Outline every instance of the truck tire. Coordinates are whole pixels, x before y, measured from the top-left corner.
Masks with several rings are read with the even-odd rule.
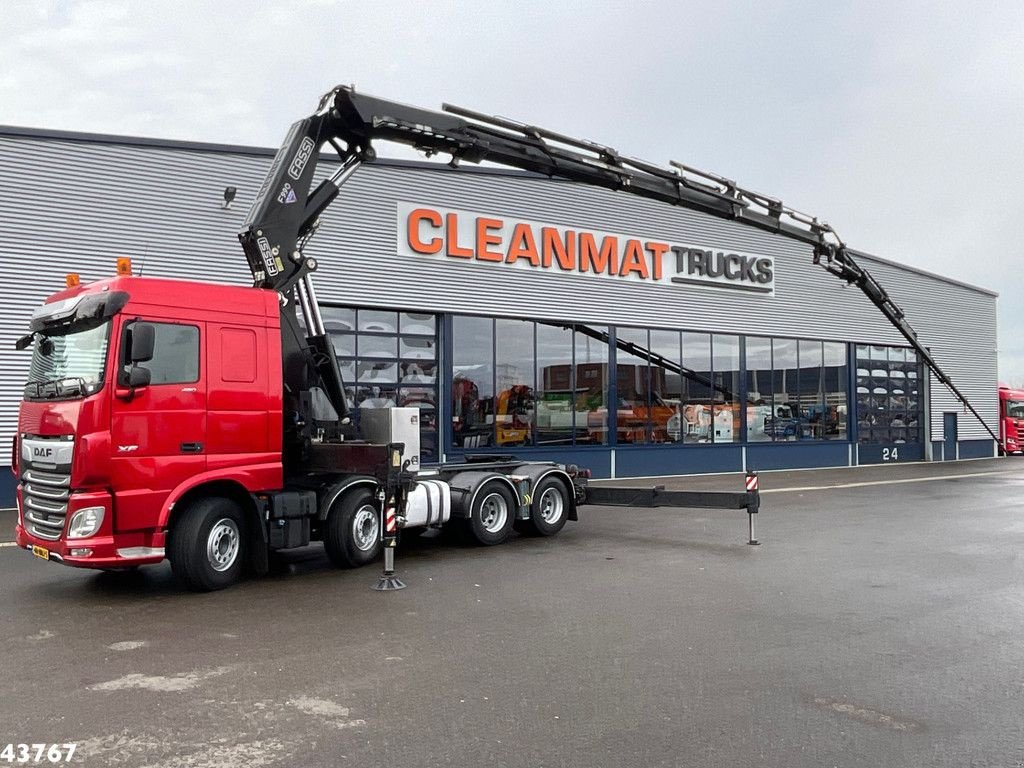
[[[378,559],[382,550],[380,526],[380,512],[370,488],[360,487],[349,491],[333,504],[328,514],[324,532],[324,542],[327,555],[333,566],[344,568],[361,567]]]
[[[530,509],[530,520],[521,521],[521,531],[527,535],[552,536],[558,533],[564,526],[568,518],[569,506],[569,499],[565,484],[555,477],[546,477],[534,488]]]
[[[211,591],[225,588],[237,582],[244,570],[248,553],[242,510],[233,502],[227,498],[211,497],[196,500],[180,515],[169,534],[167,551],[173,573],[184,586],[193,591]]]
[[[512,530],[517,508],[517,501],[511,489],[503,482],[496,480],[489,480],[480,487],[473,502],[469,519],[465,521],[469,542],[485,546],[491,546],[500,544],[507,540]]]

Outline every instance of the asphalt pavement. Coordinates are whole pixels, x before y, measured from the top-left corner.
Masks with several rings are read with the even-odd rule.
[[[0,547],[0,747],[7,743],[77,743],[74,765],[168,768],[242,766],[580,766],[723,766],[1022,766],[1024,753],[1024,459],[764,474],[758,548],[746,544],[746,514],[702,510],[588,508],[556,538],[514,540],[500,547],[474,550],[429,537],[400,547],[397,570],[409,587],[397,593],[373,592],[376,570],[334,571],[318,546],[291,553],[274,575],[201,596],[180,592],[165,564],[133,574],[95,574],[44,562],[12,547]],[[656,480],[672,487],[733,489],[738,476]]]

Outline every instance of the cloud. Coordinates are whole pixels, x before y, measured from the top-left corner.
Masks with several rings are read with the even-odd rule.
[[[309,112],[321,93],[340,81],[395,99],[436,108],[443,100],[609,143],[626,154],[663,162],[671,158],[716,171],[830,221],[851,244],[882,256],[1000,291],[1000,340],[1002,377],[1024,377],[1024,318],[1014,302],[1024,291],[1014,194],[1024,173],[1024,47],[1024,9],[1016,2],[988,2],[983,13],[964,5],[911,2],[826,5],[812,1],[762,5],[742,3],[494,2],[393,0],[377,4],[326,0],[268,3],[150,0],[145,3],[104,0],[18,0],[4,4],[5,33],[0,39],[0,123],[276,147],[290,122]]]

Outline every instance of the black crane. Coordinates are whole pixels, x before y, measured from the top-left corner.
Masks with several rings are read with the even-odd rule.
[[[743,188],[730,179],[673,161],[668,168],[623,155],[610,147],[522,123],[445,104],[440,113],[362,94],[347,86],[338,86],[323,96],[314,114],[293,124],[262,185],[239,236],[257,287],[273,288],[289,296],[296,290],[307,319],[307,336],[327,394],[341,418],[346,412],[343,385],[317,308],[309,273],[316,269],[315,259],[303,256],[302,248],[341,186],[361,162],[375,159],[373,141],[394,141],[431,154],[448,154],[452,163],[485,161],[641,196],[703,212],[778,234],[813,247],[813,262],[840,279],[859,288],[908,342],[938,381],[949,389],[1001,446],[998,436],[940,367],[905,318],[905,314],[870,273],[857,262],[858,252],[848,248],[829,224],[783,204],[778,199]],[[327,143],[336,150],[342,161],[337,172],[311,190],[320,151]]]

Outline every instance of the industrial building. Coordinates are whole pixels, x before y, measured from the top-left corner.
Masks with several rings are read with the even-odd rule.
[[[996,443],[947,391],[929,376],[903,338],[862,294],[813,264],[810,247],[733,221],[635,196],[521,172],[426,162],[379,161],[361,166],[343,188],[305,252],[320,261],[315,283],[353,407],[418,406],[424,461],[457,460],[468,453],[510,454],[578,463],[602,478],[992,457]],[[236,236],[274,155],[268,149],[0,127],[0,242],[5,310],[0,317],[0,437],[10,442],[31,354],[13,350],[33,309],[75,272],[85,281],[111,275],[118,256],[131,256],[136,274],[246,284],[252,280]],[[923,344],[992,426],[997,424],[996,293],[900,264],[872,256],[860,259],[903,309]],[[0,503],[13,504],[14,477],[5,472]]]

